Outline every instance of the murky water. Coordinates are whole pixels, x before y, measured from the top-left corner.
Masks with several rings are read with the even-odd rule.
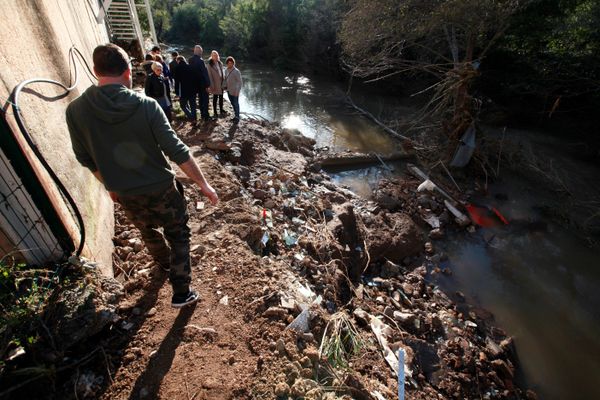
[[[569,232],[550,223],[540,231],[535,231],[516,223],[496,232],[481,230],[473,234],[459,235],[445,247],[453,276],[438,278],[439,284],[451,291],[461,290],[470,300],[494,313],[498,325],[514,337],[527,385],[536,389],[541,399],[600,399],[600,313],[600,254],[587,248]],[[353,113],[343,102],[345,88],[342,84],[328,80],[268,70],[256,66],[240,65],[245,82],[240,101],[242,111],[259,114],[271,120],[280,120],[283,126],[297,129],[316,140],[318,146],[328,146],[337,150],[374,151],[385,154],[394,151],[397,144],[367,119]],[[506,188],[496,184],[491,190],[508,194],[510,200],[497,205],[510,220],[539,219],[531,207],[540,201],[529,182],[512,182]],[[362,195],[368,196],[372,187],[385,172],[376,167],[333,174],[333,179]],[[397,99],[370,95],[355,89],[352,94],[356,102],[376,115],[399,103]]]

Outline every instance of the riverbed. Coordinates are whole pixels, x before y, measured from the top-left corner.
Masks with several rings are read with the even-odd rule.
[[[448,256],[447,266],[453,271],[452,275],[436,277],[436,282],[450,293],[461,291],[469,302],[488,310],[494,315],[497,325],[514,337],[521,363],[524,385],[535,389],[542,399],[585,399],[600,398],[600,387],[595,380],[600,374],[600,285],[599,251],[589,248],[571,231],[548,220],[536,210],[542,202],[534,182],[516,178],[505,180],[490,186],[490,199],[513,224],[495,231],[481,229],[473,233],[460,232],[439,245]],[[346,88],[344,83],[325,78],[283,72],[241,63],[239,67],[245,80],[240,102],[242,112],[259,115],[270,120],[281,122],[282,126],[296,129],[317,141],[317,146],[340,151],[346,150],[387,154],[397,149],[397,142],[368,120],[352,111],[344,102]],[[392,112],[408,115],[412,112],[409,101],[390,96],[376,95],[356,85],[352,93],[355,102],[377,116]],[[373,165],[369,168],[331,173],[333,179],[367,198],[379,179],[390,172]],[[539,230],[523,221],[543,222]],[[404,173],[403,164],[394,164],[396,173]]]

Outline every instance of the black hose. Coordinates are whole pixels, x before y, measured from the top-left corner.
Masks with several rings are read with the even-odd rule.
[[[81,254],[85,243],[86,235],[84,223],[82,216],[73,198],[59,178],[42,155],[25,126],[22,120],[20,108],[18,104],[20,92],[28,85],[35,83],[47,83],[59,86],[65,90],[63,96],[72,91],[78,85],[78,70],[75,61],[76,54],[83,62],[91,76],[97,79],[90,68],[81,52],[74,46],[69,49],[69,68],[70,80],[72,79],[71,72],[71,62],[73,63],[74,75],[74,82],[68,86],[60,82],[54,80],[43,78],[34,78],[23,81],[14,88],[11,94],[11,102],[16,122],[23,136],[34,153],[64,196],[71,207],[76,217],[80,232],[80,242],[75,254],[78,258]]]

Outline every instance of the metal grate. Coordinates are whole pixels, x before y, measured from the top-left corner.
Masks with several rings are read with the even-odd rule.
[[[0,259],[8,256],[35,265],[41,265],[49,261],[60,259],[63,253],[62,248],[47,224],[6,157],[4,152],[0,150]]]

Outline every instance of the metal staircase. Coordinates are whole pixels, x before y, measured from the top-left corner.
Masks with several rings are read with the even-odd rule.
[[[112,41],[119,41],[130,42],[137,41],[142,52],[144,48],[145,39],[140,25],[137,8],[143,7],[148,17],[150,28],[150,32],[153,43],[158,43],[154,27],[150,5],[148,0],[143,0],[136,2],[136,0],[98,0],[101,2],[100,11],[98,18],[99,22],[105,21]]]

